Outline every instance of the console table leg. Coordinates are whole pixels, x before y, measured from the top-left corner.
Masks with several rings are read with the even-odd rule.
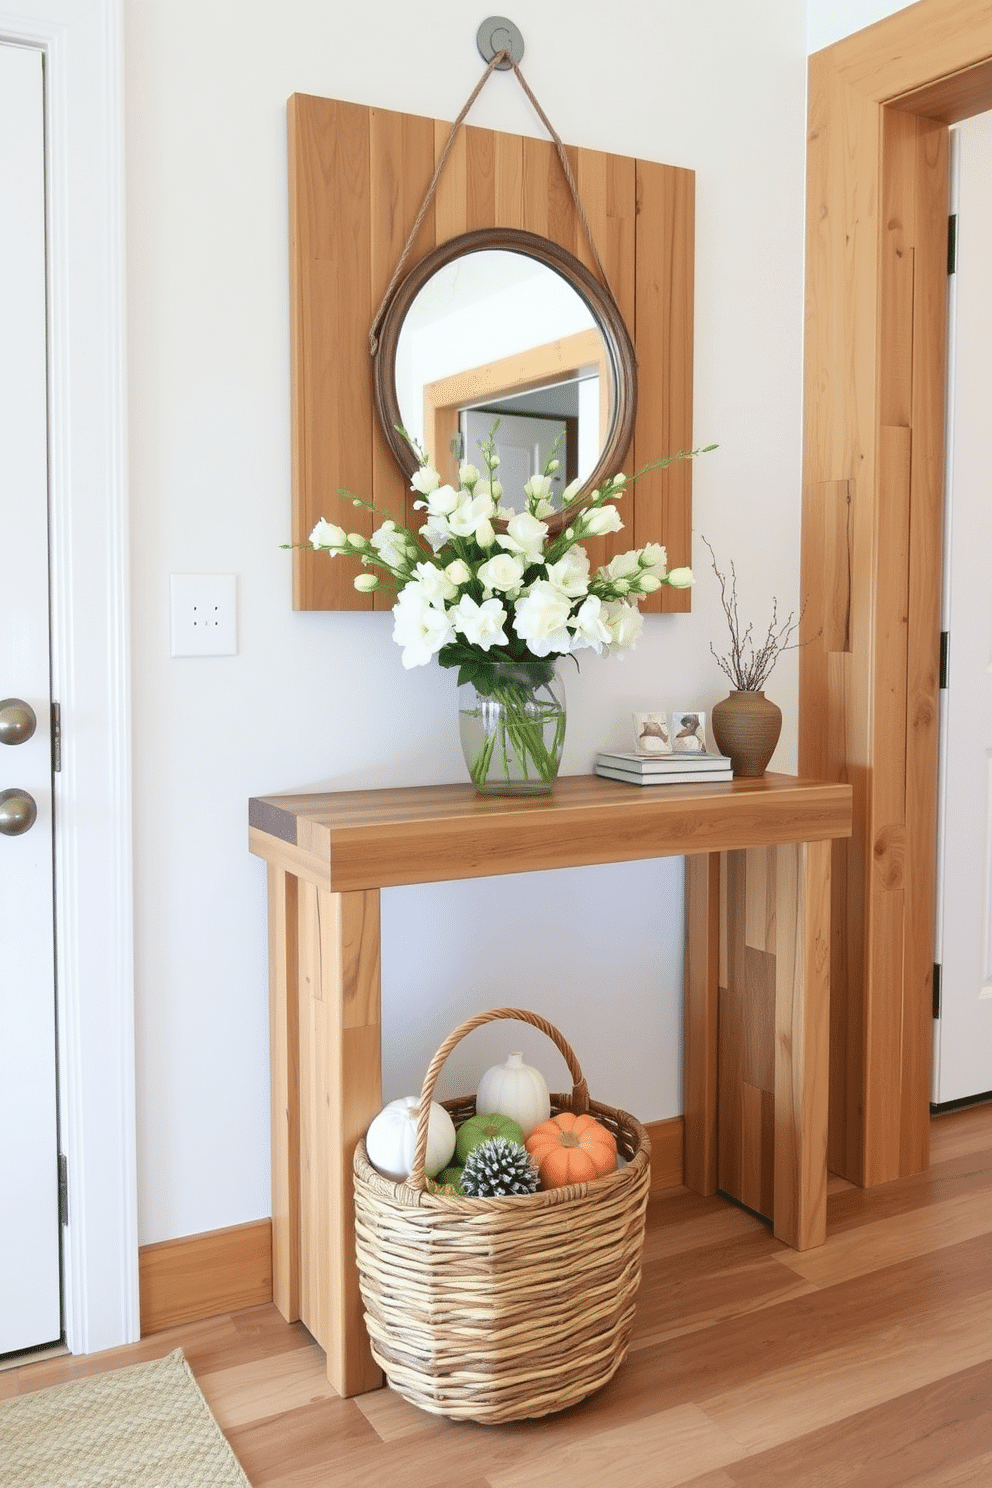
[[[779,846],[776,867],[776,944],[774,1234],[797,1251],[817,1246],[826,1239],[826,1166],[829,1060],[830,841]]]
[[[379,1388],[383,1377],[371,1357],[355,1260],[353,1182],[354,1149],[381,1105],[380,923],[378,889],[336,894],[306,885],[301,918],[301,1048],[302,1319],[326,1352],[328,1380],[343,1397]]]
[[[300,1204],[298,970],[298,879],[273,864],[268,864],[268,928],[270,991],[270,1025],[273,1301],[288,1323],[300,1318]]]
[[[717,1192],[717,1107],[718,1053],[717,1036],[720,908],[720,854],[694,854],[685,858],[686,910],[684,1049],[684,1186],[705,1196]]]

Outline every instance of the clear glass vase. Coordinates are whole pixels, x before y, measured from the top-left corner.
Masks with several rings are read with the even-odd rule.
[[[483,794],[533,794],[550,792],[558,772],[565,735],[566,718],[564,688],[553,659],[524,662],[497,661],[480,663],[474,680],[458,686],[459,727],[463,753],[475,788]]]

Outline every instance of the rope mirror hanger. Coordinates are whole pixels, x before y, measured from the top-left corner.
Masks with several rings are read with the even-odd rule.
[[[417,458],[399,429],[403,423],[396,386],[396,351],[403,324],[414,298],[439,269],[465,255],[489,249],[518,253],[550,268],[583,300],[601,337],[606,365],[612,382],[612,415],[595,465],[582,487],[586,491],[610,476],[624,458],[632,436],[636,406],[636,360],[633,345],[600,258],[563,143],[523,77],[516,60],[505,47],[495,53],[453,124],[425,195],[369,331],[376,406],[384,434],[401,469],[411,477],[418,467]],[[563,248],[534,234],[508,229],[486,229],[449,240],[424,258],[403,280],[402,275],[412,247],[434,197],[455,139],[470,109],[493,71],[510,68],[550,134],[599,278]],[[582,496],[547,519],[551,534],[564,530],[582,501]]]

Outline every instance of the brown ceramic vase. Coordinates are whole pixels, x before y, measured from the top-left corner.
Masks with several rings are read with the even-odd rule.
[[[779,739],[782,723],[781,709],[765,697],[764,691],[734,691],[711,709],[711,727],[716,744],[721,753],[731,758],[734,776],[759,777],[764,774]]]

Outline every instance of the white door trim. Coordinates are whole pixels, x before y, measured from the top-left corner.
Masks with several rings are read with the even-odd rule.
[[[64,1235],[65,1336],[71,1352],[89,1353],[139,1337],[136,1177],[130,743],[129,569],[127,508],[122,15],[121,0],[0,0],[0,38],[44,50],[47,94],[50,368],[50,476],[53,696],[62,705],[63,769],[55,778],[57,994],[61,1148],[68,1160],[69,1222]]]

